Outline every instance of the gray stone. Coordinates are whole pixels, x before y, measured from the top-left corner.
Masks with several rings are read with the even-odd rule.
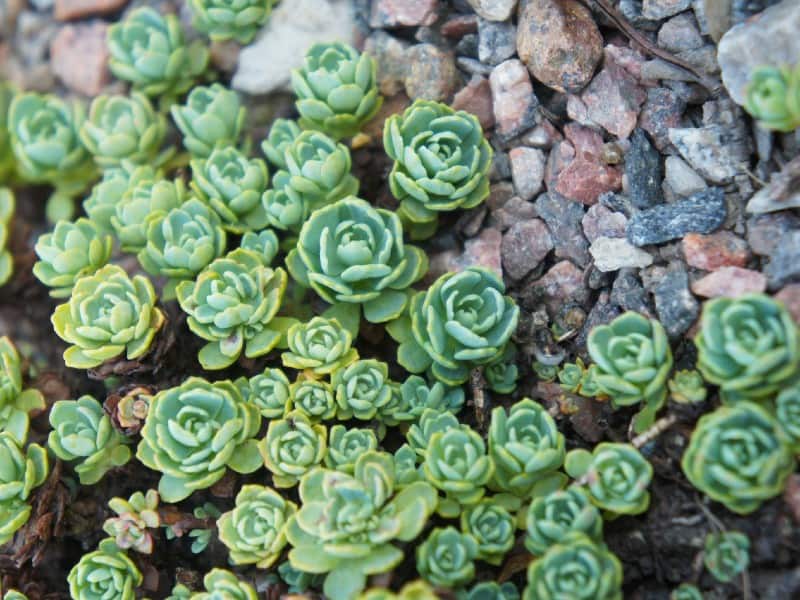
[[[492,210],[489,222],[491,226],[504,231],[516,223],[534,218],[537,214],[533,203],[527,202],[515,195],[507,201],[502,207]]]
[[[768,286],[770,290],[776,290],[788,283],[800,281],[800,230],[793,230],[785,233],[780,239],[764,271],[768,279]]]
[[[670,264],[666,274],[655,287],[653,292],[658,319],[664,326],[668,336],[672,339],[676,339],[683,335],[692,325],[699,315],[700,305],[690,291],[688,277],[685,265],[679,262],[675,262]]]
[[[376,73],[380,92],[387,96],[392,96],[403,90],[404,82],[408,67],[405,57],[405,53],[410,45],[406,42],[394,37],[382,30],[378,30],[371,34],[365,41],[364,51],[374,57],[377,63]]]
[[[493,67],[485,64],[474,58],[460,56],[456,58],[456,63],[459,69],[471,75],[477,75],[488,76],[493,72]]]
[[[542,188],[545,164],[545,156],[542,150],[520,146],[510,150],[509,155],[512,177],[516,192],[523,200],[532,200]]]
[[[676,56],[691,65],[697,70],[707,75],[713,75],[719,73],[719,68],[716,57],[716,47],[712,44],[708,44],[699,48],[693,49],[685,50],[676,54]]]
[[[631,138],[630,148],[625,155],[624,172],[627,184],[627,192],[633,205],[640,209],[648,208],[663,202],[663,193],[661,187],[663,172],[660,153],[651,144],[646,133],[641,129],[637,128]]]
[[[663,152],[669,145],[668,130],[681,125],[681,119],[687,103],[676,93],[668,88],[659,87],[647,89],[647,98],[642,108],[639,119],[639,126],[650,134],[657,148]]]
[[[647,315],[652,315],[652,311],[647,292],[644,289],[635,269],[624,268],[619,270],[612,287],[611,298],[611,302],[615,304],[625,311],[629,310],[641,313]]]
[[[608,292],[602,292],[589,313],[580,334],[575,338],[574,343],[576,347],[584,347],[589,334],[595,327],[609,323],[622,313],[617,305],[611,302]]]
[[[451,107],[457,110],[464,110],[478,117],[479,122],[485,131],[494,127],[494,119],[493,104],[490,85],[487,78],[476,75],[465,86],[455,94]]]
[[[695,80],[695,76],[688,71],[678,66],[659,58],[655,58],[644,62],[641,67],[641,78],[644,80],[669,80],[681,82],[690,82]]]
[[[480,19],[478,25],[478,57],[483,63],[496,65],[513,56],[516,51],[516,27],[509,22],[499,22]]]
[[[552,192],[539,195],[535,203],[538,216],[545,221],[551,234],[555,248],[555,255],[559,258],[567,258],[572,260],[583,268],[588,265],[591,259],[588,250],[589,244],[582,231],[582,221],[584,214],[583,206],[579,203],[572,201],[557,193]]]
[[[469,57],[474,59],[478,59],[478,49],[479,39],[477,33],[470,33],[462,37],[456,45],[455,50],[457,55]]]
[[[413,46],[407,50],[406,57],[409,67],[405,80],[406,94],[412,99],[421,99],[447,102],[454,93],[458,78],[453,54],[432,44],[425,43]]]
[[[582,303],[587,300],[589,293],[584,283],[584,272],[568,260],[562,260],[553,265],[544,275],[532,284],[533,292],[543,297],[548,310],[551,315],[557,314],[566,301],[573,303]]]
[[[510,18],[517,4],[517,0],[467,0],[469,4],[479,16],[485,19],[493,21],[504,21]]]
[[[692,0],[644,0],[642,7],[642,16],[647,19],[653,20],[657,20],[672,16],[685,10],[691,6]]]
[[[510,59],[493,68],[489,80],[492,93],[493,106],[497,133],[501,140],[509,140],[529,129],[535,124],[538,105],[538,100],[534,93],[528,72],[522,62],[516,59]]]
[[[405,27],[414,26],[430,26],[436,21],[438,14],[438,0],[373,0],[369,26],[376,29],[381,28]]]
[[[340,41],[355,45],[355,23],[352,2],[348,0],[295,0],[279,3],[272,12],[269,20],[255,41],[242,49],[237,70],[233,77],[232,88],[251,94],[267,94],[277,90],[288,89],[291,70],[302,66],[303,57],[310,46],[316,43]]]
[[[768,184],[755,193],[749,200],[746,208],[747,212],[759,214],[786,210],[800,207],[800,188],[797,184],[797,177],[800,172],[800,156],[787,163],[781,171],[772,175]]]
[[[504,272],[511,278],[519,280],[535,269],[553,248],[553,242],[546,226],[540,219],[532,219],[527,221],[517,222],[504,234],[501,248]]]
[[[471,266],[478,266],[487,268],[494,271],[502,277],[502,265],[501,254],[502,234],[498,230],[490,228],[484,228],[477,237],[471,238],[464,243],[464,252],[460,255],[453,258],[450,262],[447,270],[461,271]]]
[[[668,156],[665,161],[665,182],[676,195],[680,197],[689,196],[708,187],[705,180],[696,173],[685,161],[678,157],[674,156]]]
[[[671,52],[680,52],[699,48],[703,46],[703,40],[696,23],[696,19],[688,12],[677,15],[670,19],[663,25],[659,31],[657,40],[659,46]]]
[[[784,234],[792,230],[800,230],[800,218],[789,212],[782,212],[755,216],[747,220],[747,242],[754,253],[761,256],[772,256]]]
[[[796,0],[785,0],[771,7],[749,20],[733,27],[723,35],[718,47],[718,60],[722,73],[722,79],[731,97],[739,104],[744,104],[746,91],[751,76],[756,67],[767,65],[795,64],[800,55],[800,3]]]
[[[698,128],[674,128],[669,130],[669,138],[684,159],[707,180],[717,184],[727,183],[732,180],[739,170],[731,147],[723,141],[725,137],[721,126],[716,124]]]
[[[625,268],[641,268],[649,266],[653,261],[652,256],[647,252],[630,244],[625,238],[614,238],[600,236],[592,243],[589,250],[593,258],[595,267],[602,272],[610,272]]]
[[[660,205],[637,213],[632,216],[627,229],[628,241],[637,246],[661,243],[677,239],[690,232],[711,233],[723,224],[727,215],[725,196],[721,188],[709,188],[690,197],[670,204]]]
[[[595,204],[588,209],[582,220],[582,225],[584,234],[591,244],[600,237],[625,238],[628,220],[623,213],[615,212],[600,204]]]

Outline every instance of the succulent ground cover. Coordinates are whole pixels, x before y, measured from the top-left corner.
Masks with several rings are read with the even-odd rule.
[[[800,341],[796,198],[800,62],[753,67],[743,91],[723,72],[724,88],[700,59],[722,33],[718,14],[706,14],[693,42],[694,12],[653,0],[640,10],[599,2],[596,16],[573,0],[417,2],[316,0],[315,11],[345,4],[371,34],[346,41],[306,39],[284,81],[292,94],[244,93],[230,61],[275,38],[290,47],[292,19],[308,18],[303,0],[138,2],[106,17],[100,40],[112,78],[86,100],[13,72],[0,86],[0,591],[1,600],[254,600],[294,595],[335,600],[389,599],[544,600],[790,598],[800,594],[796,573],[800,543]],[[780,200],[778,216],[742,217],[753,181]],[[741,151],[756,138],[757,163],[721,154],[715,136]],[[566,39],[576,53],[568,69],[551,52]],[[576,22],[566,26],[549,10],[566,1]],[[530,28],[541,21],[562,28],[561,37]],[[624,46],[611,24],[636,42]]]

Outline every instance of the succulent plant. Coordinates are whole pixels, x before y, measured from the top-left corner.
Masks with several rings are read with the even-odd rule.
[[[240,581],[232,572],[218,568],[214,568],[204,576],[203,582],[205,591],[192,594],[190,600],[258,600],[258,595],[254,587],[248,583]]]
[[[285,527],[288,520],[297,510],[297,506],[284,498],[271,488],[259,485],[243,485],[236,497],[234,510],[222,514],[217,523],[220,540],[227,546],[231,563],[237,565],[255,564],[259,568],[268,568],[277,560],[286,544]]]
[[[695,370],[679,370],[673,374],[672,378],[668,382],[670,397],[673,401],[682,404],[694,404],[702,402],[706,399],[707,393],[705,382],[699,372]]]
[[[547,364],[537,360],[532,363],[532,370],[540,381],[547,382],[551,382],[555,380],[559,372],[559,368],[555,365]]]
[[[696,585],[688,583],[683,583],[673,590],[670,595],[670,600],[703,600],[703,595]]]
[[[216,528],[200,527],[192,527],[188,532],[188,537],[193,540],[191,544],[190,549],[193,554],[200,554],[207,548],[212,539],[212,535],[216,533]],[[207,521],[221,517],[222,513],[212,502],[204,502],[203,504],[195,507],[192,512],[195,519],[203,520]],[[166,525],[165,530],[166,539],[170,540],[185,534],[186,530],[172,525]]]
[[[760,126],[765,129],[788,132],[800,127],[800,65],[790,66],[786,65],[782,67],[762,66],[757,68],[751,73],[750,80],[746,93],[744,107],[750,115],[758,121]]]
[[[163,313],[155,306],[156,296],[151,282],[144,276],[129,277],[121,267],[114,265],[107,265],[94,273],[80,278],[75,284],[68,302],[57,306],[51,318],[52,325],[59,337],[71,345],[64,353],[65,364],[69,367],[87,369],[99,366],[106,361],[125,355],[128,360],[137,359],[147,354],[156,335],[163,326],[165,319]]]
[[[776,416],[778,422],[786,438],[795,454],[800,454],[800,383],[795,383],[794,385],[781,390],[775,400]]]
[[[525,540],[525,546],[534,555],[541,556],[552,546],[562,542],[570,534],[576,532],[583,533],[594,543],[603,543],[603,519],[597,507],[592,504],[588,495],[581,487],[571,486],[563,490],[556,490],[544,495],[535,497],[529,506],[526,519],[527,534]]]
[[[110,222],[121,244],[122,250],[126,252],[137,253],[147,246],[147,235],[149,226],[152,221],[161,220],[169,211],[182,205],[187,198],[186,190],[181,179],[171,181],[164,179],[144,179],[135,181],[135,185],[130,186],[116,205],[114,215],[110,217]]]
[[[4,285],[11,277],[13,273],[13,257],[8,248],[8,240],[15,208],[15,198],[13,192],[8,188],[0,187],[0,286]]]
[[[165,299],[175,298],[175,288],[179,282],[192,279],[213,261],[224,254],[227,240],[226,234],[216,213],[199,200],[193,198],[170,210],[162,217],[148,220],[146,245],[138,253],[138,259],[145,271],[154,276],[163,276],[169,280],[162,293]]]
[[[395,417],[402,421],[415,421],[420,418],[425,409],[431,409],[435,411],[447,411],[457,414],[463,406],[465,399],[464,390],[460,387],[449,387],[437,381],[429,385],[421,376],[411,375],[401,384],[401,392],[403,399],[404,412],[395,413]]]
[[[234,146],[238,144],[246,116],[246,109],[242,106],[237,93],[218,83],[208,86],[197,86],[192,88],[184,103],[173,105],[170,109],[173,120],[183,136],[183,144],[193,157],[208,158],[215,147]]]
[[[473,537],[477,543],[477,549],[476,558],[487,562],[493,565],[500,565],[505,556],[513,547],[515,539],[515,527],[514,518],[508,510],[490,498],[485,498],[478,503],[469,507],[461,514],[460,521],[462,532]]]
[[[343,420],[353,418],[364,420],[372,419],[380,409],[384,407],[391,399],[392,392],[388,375],[388,365],[378,360],[371,359],[356,361],[346,367],[342,367],[333,372],[332,385],[335,390],[338,407],[338,418]]]
[[[190,589],[185,586],[181,584],[176,584],[173,588],[169,596],[164,600],[191,600],[192,593]]]
[[[118,400],[115,407],[108,402],[112,396],[107,399],[104,407],[110,415],[113,423],[127,435],[131,435],[139,432],[145,421],[153,395],[152,387],[132,385],[120,391],[116,396]]]
[[[16,590],[12,589],[6,591],[3,596],[3,600],[29,600],[27,596]]]
[[[528,568],[528,585],[523,592],[523,600],[557,600],[563,598],[574,600],[622,600],[622,567],[617,557],[603,546],[598,545],[582,534],[576,533],[567,536],[563,542],[554,545],[540,558],[531,562]]]
[[[0,546],[11,539],[16,531],[28,521],[32,509],[28,501],[33,489],[41,485],[47,477],[49,470],[49,463],[45,449],[34,443],[30,444],[23,450],[22,444],[10,432],[4,431],[0,433]]]
[[[280,170],[273,175],[271,188],[266,190],[262,198],[262,203],[266,212],[268,222],[270,226],[288,235],[286,244],[296,243],[296,237],[312,210],[304,197],[290,185],[291,175],[286,171]]]
[[[188,90],[206,69],[209,54],[205,44],[199,40],[187,45],[178,18],[174,15],[162,15],[150,7],[140,7],[130,12],[125,19],[110,26],[107,35],[107,43],[110,56],[109,67],[117,78],[133,83],[133,88],[151,97],[162,96],[162,102],[171,100]]]
[[[424,409],[418,423],[412,424],[409,428],[406,435],[409,445],[421,459],[425,460],[427,449],[431,438],[435,433],[442,432],[461,427],[458,420],[451,412],[443,412],[433,409]]]
[[[432,530],[427,539],[416,549],[416,562],[417,570],[424,579],[436,587],[454,588],[468,584],[475,577],[475,566],[474,562],[478,555],[478,543],[471,535],[459,532],[456,528],[449,526],[443,528],[439,527]]]
[[[622,514],[637,515],[647,510],[650,499],[648,488],[653,476],[653,467],[636,448],[629,444],[604,442],[597,445],[591,453],[582,449],[573,450],[566,454],[565,471],[576,480],[585,479],[587,491],[592,502],[611,516]]]
[[[358,596],[358,600],[437,600],[439,597],[431,587],[425,582],[421,580],[417,580],[406,583],[396,594],[385,588],[371,588]]]
[[[117,600],[132,600],[136,599],[135,588],[141,584],[143,579],[142,575],[134,563],[123,550],[118,547],[110,537],[100,542],[97,550],[82,556],[79,561],[70,571],[68,577],[70,596],[75,600],[94,600],[98,598],[113,598]]]
[[[683,456],[681,464],[684,472],[693,486],[713,499],[724,504],[729,510],[741,514],[749,514],[755,510],[766,500],[780,494],[788,477],[797,466],[788,443],[783,437],[779,424],[764,408],[751,402],[743,401],[733,406],[723,406],[699,419]]]
[[[271,328],[273,319],[280,307],[287,282],[286,274],[281,268],[273,269],[265,266],[258,255],[246,249],[236,249],[223,257],[216,259],[200,272],[195,281],[183,281],[177,286],[176,293],[182,310],[188,314],[187,323],[194,333],[208,342],[199,352],[198,357],[202,367],[211,370],[225,368],[234,363],[242,353],[249,358],[262,356],[274,348],[280,340],[281,332]]]
[[[81,140],[86,148],[93,156],[96,163],[102,168],[119,167],[123,160],[136,164],[146,164],[157,166],[164,163],[174,151],[170,148],[162,152],[161,148],[167,131],[167,124],[164,115],[156,112],[146,96],[135,91],[126,96],[96,96],[92,102],[88,119],[82,123],[80,134]]]
[[[209,204],[219,216],[225,228],[234,233],[243,233],[247,231],[261,230],[268,225],[267,215],[260,199],[268,184],[269,176],[266,164],[261,159],[255,158],[249,159],[239,150],[232,146],[214,148],[207,159],[198,158],[191,161],[191,166],[193,177],[191,186],[200,199]]]
[[[400,115],[393,115],[386,120],[383,135],[384,148],[389,157],[395,161],[389,179],[392,194],[401,202],[399,212],[402,218],[412,224],[412,237],[424,238],[432,234],[435,229],[439,213],[472,208],[483,202],[489,193],[488,172],[491,166],[492,150],[476,117],[463,111],[456,111],[444,104],[418,99]]]
[[[296,107],[300,116],[300,123],[304,128],[320,130],[335,138],[351,137],[358,133],[362,126],[374,116],[382,104],[382,98],[378,93],[376,75],[377,64],[373,58],[356,50],[343,42],[317,43],[307,51],[302,68],[292,71],[291,80],[293,90],[297,98]]]
[[[513,343],[507,344],[503,353],[498,360],[492,362],[484,367],[484,376],[486,380],[488,388],[492,391],[499,394],[510,394],[516,389],[519,376],[519,372],[515,362],[517,351]]]
[[[249,44],[268,19],[272,9],[273,0],[248,0],[232,4],[221,0],[191,0],[189,3],[194,17],[193,24],[198,30],[209,35],[212,41],[234,40],[241,44]]]
[[[297,411],[288,413],[283,419],[272,420],[269,425],[266,436],[259,442],[258,447],[264,463],[273,476],[274,485],[279,488],[294,487],[304,475],[322,463],[327,448],[326,439],[328,434],[324,425],[315,424],[304,414]]]
[[[424,480],[424,475],[421,473],[421,469],[417,467],[417,453],[409,444],[404,444],[394,452],[394,462],[396,481],[398,488],[404,487],[414,482]]]
[[[425,477],[430,483],[445,495],[439,499],[437,511],[440,515],[449,518],[458,517],[462,507],[475,504],[485,495],[485,486],[493,475],[494,467],[492,459],[487,455],[485,443],[480,435],[466,426],[461,426],[432,434],[428,442],[423,469]]]
[[[149,165],[137,165],[124,160],[120,167],[105,169],[101,180],[93,186],[90,194],[83,202],[83,207],[88,217],[103,231],[111,233],[115,231],[111,221],[116,215],[117,205],[129,189],[135,188],[140,182],[162,180],[162,174]]]
[[[257,407],[263,417],[269,419],[281,418],[288,411],[290,395],[290,382],[282,370],[275,368],[266,368],[263,372],[248,379],[243,377],[238,379],[234,382],[239,389],[242,396],[245,401]]]
[[[513,582],[508,581],[502,584],[492,581],[487,581],[476,584],[467,592],[463,596],[463,600],[520,600],[520,594],[516,586]]]
[[[581,358],[576,358],[575,363],[565,362],[558,371],[557,375],[560,387],[567,392],[579,394],[586,370],[585,366]]]
[[[367,451],[357,459],[353,476],[325,469],[315,469],[303,477],[300,486],[301,507],[289,523],[286,531],[289,542],[293,547],[288,556],[293,567],[309,573],[327,573],[323,592],[332,600],[353,599],[365,587],[367,575],[389,572],[403,560],[403,553],[392,541],[409,542],[419,535],[436,504],[436,491],[425,482],[413,483],[396,492],[393,457],[383,452]]]
[[[666,401],[667,380],[673,364],[672,354],[664,327],[660,323],[629,310],[608,324],[593,328],[587,340],[587,350],[597,369],[595,382],[601,391],[610,397],[614,407],[642,404],[642,408],[633,420],[634,432],[640,433],[649,427],[655,420],[656,413]]]
[[[328,447],[324,462],[327,468],[353,475],[357,458],[368,451],[376,450],[378,445],[377,437],[371,429],[350,428],[336,424],[329,429]]]
[[[749,554],[750,542],[748,536],[738,531],[726,531],[718,533],[711,533],[707,535],[704,545],[703,560],[705,566],[718,581],[725,583],[730,581],[747,569],[749,562]]]
[[[564,462],[565,452],[565,440],[563,434],[559,432],[555,422],[545,408],[529,399],[525,398],[513,405],[508,413],[503,407],[496,407],[492,412],[488,438],[489,454],[495,466],[491,487],[495,489],[510,493],[520,498],[528,498],[536,485],[546,481],[554,481],[557,485],[563,482],[563,476],[557,472]]]
[[[309,573],[293,568],[288,560],[279,565],[277,570],[281,579],[288,585],[288,592],[292,594],[303,593],[311,587],[320,587],[324,581],[324,574],[319,574]]]
[[[601,398],[606,399],[609,397],[604,392],[602,387],[598,384],[598,375],[600,375],[600,368],[595,364],[590,364],[583,373],[578,392],[581,396],[589,398]]]
[[[0,83],[0,181],[10,181],[15,169],[15,163],[10,141],[8,122],[9,109],[17,90],[9,83],[4,81]]]
[[[26,444],[29,428],[29,412],[43,410],[46,406],[44,398],[41,392],[35,388],[23,389],[20,358],[16,348],[7,336],[2,336],[0,340],[0,432],[6,432],[10,434],[22,445]]]
[[[311,421],[316,422],[333,419],[338,411],[332,387],[327,382],[310,379],[301,379],[290,386],[290,410],[296,410],[307,416]]]
[[[427,270],[428,263],[426,255],[417,247],[404,244],[402,228],[397,215],[390,211],[374,208],[362,199],[350,197],[315,211],[302,227],[297,247],[288,254],[286,264],[294,279],[303,286],[312,288],[329,304],[343,304],[352,309],[362,305],[365,318],[372,323],[381,323],[399,317],[408,303],[409,286],[420,279]]]
[[[307,375],[316,376],[327,375],[358,360],[358,354],[356,350],[351,348],[352,340],[351,334],[339,324],[338,320],[315,317],[308,322],[295,324],[290,327],[287,334],[287,340],[290,351],[282,354],[282,361],[285,366],[304,371]]]
[[[224,475],[228,466],[238,473],[250,473],[262,466],[254,437],[259,430],[261,418],[257,407],[244,401],[237,387],[228,380],[211,383],[199,377],[189,377],[179,386],[159,391],[153,399],[137,450],[137,458],[146,466],[162,474],[157,490],[165,502],[177,502],[189,496],[193,491],[210,487]]]
[[[126,444],[126,438],[115,430],[110,419],[99,402],[88,394],[74,400],[65,400],[56,402],[51,409],[49,419],[52,428],[48,440],[48,445],[55,455],[63,460],[70,461],[79,460],[75,469],[82,485],[91,485],[98,482],[109,470],[126,464],[132,457],[130,449]]]
[[[375,417],[378,422],[377,435],[382,439],[386,436],[386,427],[396,427],[403,423],[415,420],[409,415],[409,406],[406,402],[402,394],[401,385],[397,382],[389,380],[385,383],[389,390],[389,401],[378,409]]]
[[[136,491],[128,500],[118,497],[112,498],[109,502],[109,508],[116,513],[118,517],[113,517],[106,520],[103,526],[103,530],[114,539],[117,546],[124,550],[132,548],[138,552],[146,554],[151,554],[153,550],[153,537],[149,529],[158,529],[161,525],[161,519],[158,511],[159,497],[157,492],[151,489],[145,494]]]
[[[33,266],[33,274],[45,285],[51,289],[50,296],[57,298],[69,297],[76,281],[81,277],[92,274],[108,263],[113,249],[113,237],[104,232],[90,219],[80,218],[75,221],[59,221],[52,232],[41,235],[34,246],[39,259]]]
[[[772,396],[788,381],[800,372],[800,337],[797,326],[783,304],[762,294],[749,294],[735,299],[727,298],[716,298],[705,303],[701,316],[700,331],[695,338],[698,354],[697,368],[708,382],[719,386],[723,401],[758,400]]]
[[[299,137],[302,131],[299,125],[293,120],[278,118],[273,121],[268,136],[262,141],[261,148],[265,156],[270,163],[277,168],[285,170],[287,165],[284,155],[289,146]]]
[[[279,250],[279,243],[276,235],[272,230],[266,229],[259,232],[245,232],[241,239],[240,247],[258,254],[265,266],[270,266],[277,255]]]
[[[505,289],[501,279],[487,269],[471,267],[462,272],[442,274],[425,292],[418,292],[409,303],[410,325],[406,319],[399,319],[390,325],[389,332],[400,344],[398,351],[398,362],[413,374],[429,368],[435,378],[448,385],[460,385],[468,379],[470,369],[489,363],[501,356],[517,324],[520,311],[511,298],[503,295]]]

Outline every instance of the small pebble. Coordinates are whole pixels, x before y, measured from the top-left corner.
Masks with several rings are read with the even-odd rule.
[[[593,258],[595,267],[602,272],[610,272],[625,268],[641,268],[649,266],[653,261],[652,256],[647,252],[630,244],[625,238],[614,238],[601,236],[594,240],[589,250]]]
[[[504,234],[501,248],[504,272],[511,278],[518,280],[523,278],[531,271],[536,268],[553,248],[553,242],[546,226],[539,218],[526,221],[517,222]]]
[[[735,266],[723,266],[691,284],[691,291],[698,296],[709,298],[720,297],[730,297],[734,298],[749,293],[763,293],[767,287],[767,278],[760,272]]]
[[[700,306],[689,289],[688,277],[685,266],[678,261],[670,264],[664,277],[659,280],[653,291],[658,319],[664,326],[668,335],[672,339],[678,339],[687,331],[699,316]]]
[[[663,172],[660,155],[650,142],[645,131],[637,128],[632,135],[630,148],[625,156],[625,162],[624,171],[627,184],[627,191],[632,203],[636,208],[643,209],[649,208],[663,202],[662,182]]]
[[[509,22],[499,22],[480,19],[478,26],[478,57],[481,62],[492,65],[497,65],[513,56],[516,51],[516,28]]]
[[[680,197],[689,196],[697,192],[704,190],[707,186],[705,180],[682,159],[675,156],[668,156],[665,161],[665,182],[676,195]]]
[[[542,187],[545,164],[545,156],[542,150],[520,146],[510,150],[509,155],[513,183],[517,194],[524,200],[531,200],[538,194]]]
[[[710,234],[687,233],[682,240],[683,251],[688,265],[703,270],[712,271],[724,266],[744,267],[750,258],[750,254],[746,241],[729,231],[721,231]]]
[[[534,204],[539,217],[545,221],[551,234],[554,244],[556,257],[570,259],[582,267],[587,266],[591,260],[588,250],[589,243],[583,234],[582,221],[585,213],[582,205],[572,201],[556,193],[546,193],[539,196]]]
[[[520,61],[515,58],[501,63],[492,70],[489,80],[492,93],[493,105],[496,127],[496,132],[502,140],[509,140],[529,129],[535,124],[538,101],[534,93],[528,72]]]

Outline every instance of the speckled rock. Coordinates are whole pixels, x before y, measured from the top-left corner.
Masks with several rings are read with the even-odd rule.
[[[570,259],[582,267],[587,266],[591,259],[588,250],[589,243],[583,234],[582,225],[584,211],[583,206],[553,192],[539,195],[535,203],[536,210],[540,218],[544,220],[548,227],[554,243],[556,257]]]
[[[479,122],[485,131],[492,128],[495,122],[494,118],[493,105],[491,90],[488,80],[484,77],[478,75],[474,75],[467,84],[460,90],[455,95],[452,103],[452,107],[457,110],[464,110],[478,117]]]
[[[499,22],[480,19],[478,26],[478,57],[480,61],[486,64],[496,65],[512,57],[516,51],[516,27],[509,22]]]
[[[649,208],[664,201],[663,200],[662,184],[663,172],[660,153],[654,148],[643,129],[636,129],[632,135],[630,148],[625,155],[624,175],[627,186],[627,193],[636,208]]]
[[[644,289],[635,269],[624,268],[619,270],[612,287],[611,298],[611,302],[615,304],[624,310],[632,310],[652,317],[652,310],[648,294]]]
[[[796,183],[797,174],[800,169],[800,155],[785,165],[780,171],[772,175],[768,184],[763,187],[750,198],[746,208],[747,212],[759,214],[786,210],[800,207],[800,187]]]
[[[409,47],[408,43],[393,36],[381,30],[372,33],[366,40],[364,46],[364,51],[374,57],[377,63],[377,79],[380,92],[386,96],[392,96],[403,90],[404,82],[408,68],[405,58],[405,53]]]
[[[688,196],[700,191],[708,187],[704,179],[683,160],[675,156],[668,156],[665,161],[665,182],[670,188],[674,194],[680,197]]]
[[[711,271],[726,266],[744,267],[751,256],[746,241],[729,231],[721,231],[708,235],[693,233],[686,234],[682,240],[682,247],[688,265],[700,269]]]
[[[637,246],[661,243],[681,237],[690,232],[711,233],[722,225],[727,215],[727,209],[724,194],[721,188],[709,188],[688,198],[664,205],[660,205],[634,214],[629,223],[627,233],[628,241]]]
[[[630,244],[625,238],[614,238],[601,236],[595,239],[591,245],[589,250],[593,258],[595,267],[602,272],[612,272],[624,268],[641,268],[649,266],[653,261],[652,256],[647,252]]]
[[[89,97],[97,96],[110,81],[110,74],[107,66],[109,54],[106,43],[107,24],[99,21],[88,23],[72,24],[63,26],[51,43],[50,53],[53,72],[64,85],[73,91]]]
[[[793,230],[785,233],[780,239],[764,271],[768,278],[769,289],[776,290],[791,282],[800,281],[800,230]]]
[[[524,200],[532,200],[542,188],[545,164],[545,154],[539,149],[518,146],[509,151],[509,158],[511,165],[512,178],[517,195]]]
[[[453,54],[432,44],[426,43],[413,46],[406,51],[406,60],[409,66],[405,79],[406,94],[412,99],[422,99],[446,102],[453,96],[458,79],[458,75]]]
[[[653,289],[656,312],[659,320],[664,326],[668,335],[672,339],[678,339],[688,330],[698,317],[700,309],[700,305],[689,290],[688,276],[684,265],[678,261],[670,264],[666,274]]]
[[[504,62],[494,68],[491,73],[489,80],[492,96],[497,135],[503,140],[508,140],[517,136],[531,127],[535,124],[538,101],[534,93],[528,72],[520,61],[515,58]]]
[[[517,53],[537,80],[558,91],[575,93],[580,91],[591,79],[595,69],[603,57],[603,39],[589,9],[576,0],[520,0],[517,29]]]
[[[647,19],[654,20],[658,20],[675,15],[689,8],[692,4],[692,0],[643,0],[642,9],[642,16]]]
[[[464,252],[452,260],[449,265],[450,269],[460,271],[472,266],[481,266],[495,271],[498,275],[502,276],[501,246],[503,237],[500,231],[492,228],[484,228],[479,235],[466,241],[464,245]]]
[[[549,269],[544,275],[533,283],[532,287],[535,293],[541,294],[546,305],[551,314],[555,314],[563,303],[567,301],[579,303],[585,301],[588,296],[588,291],[583,283],[584,276],[583,271],[567,260],[562,260]]]
[[[553,248],[553,242],[546,226],[540,219],[532,219],[527,221],[517,222],[504,234],[501,249],[503,265],[506,274],[513,279],[521,279],[538,266],[541,262]]]
[[[659,46],[671,52],[679,52],[687,50],[699,48],[703,46],[703,40],[699,30],[694,16],[688,12],[677,15],[665,22],[659,30],[657,41]]]
[[[588,209],[582,220],[582,225],[584,234],[591,244],[600,237],[619,238],[625,238],[628,219],[621,213],[615,212],[606,207],[599,204],[595,204]]]
[[[755,216],[747,220],[747,241],[752,251],[757,255],[769,257],[774,253],[784,234],[792,230],[800,229],[800,218],[789,212],[782,212]]]
[[[731,148],[723,140],[723,133],[719,125],[710,125],[699,128],[674,128],[669,130],[669,138],[684,159],[707,180],[716,183],[721,184],[729,182],[738,172],[736,161]]]
[[[650,134],[656,147],[663,152],[670,144],[668,133],[669,129],[679,127],[686,107],[686,102],[681,96],[669,88],[661,87],[647,89],[647,97],[642,107],[639,118],[639,126]]]
[[[763,293],[767,287],[767,278],[760,272],[735,266],[724,266],[703,277],[692,284],[691,289],[694,294],[705,298],[724,297],[736,297],[750,293]]]
[[[438,16],[439,0],[373,0],[370,18],[370,26],[374,28],[389,28],[411,26],[428,26],[433,24]]]
[[[475,11],[482,18],[494,21],[505,21],[511,16],[517,4],[517,0],[467,0],[469,4]]]
[[[85,18],[94,15],[101,15],[113,13],[120,10],[127,4],[129,0],[55,0],[54,7],[54,17],[58,20],[62,21]]]
[[[619,168],[602,163],[597,157],[585,155],[576,156],[558,173],[553,190],[564,196],[590,206],[595,203],[601,195],[607,192],[620,190],[622,183],[622,173]],[[567,144],[569,142],[563,142],[559,145]]]

